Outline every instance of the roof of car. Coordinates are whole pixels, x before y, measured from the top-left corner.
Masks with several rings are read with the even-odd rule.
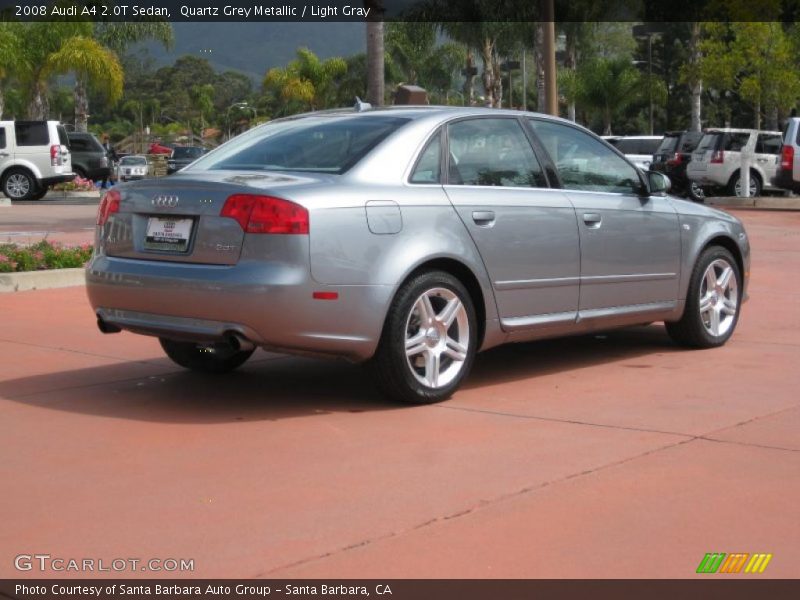
[[[751,133],[755,132],[764,134],[775,134],[779,135],[783,134],[779,131],[765,130],[760,130],[741,128],[708,128],[703,131],[707,134],[724,133]]]

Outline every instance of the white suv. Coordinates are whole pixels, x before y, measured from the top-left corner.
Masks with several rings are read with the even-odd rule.
[[[791,117],[787,122],[784,132],[782,142],[781,154],[777,171],[773,184],[783,189],[798,193],[800,192],[800,118],[796,117]]]
[[[67,134],[63,126],[57,121],[0,121],[0,191],[12,200],[37,200],[42,198],[50,185],[71,180],[75,177],[71,167],[71,159]]]
[[[781,133],[776,131],[761,131],[750,129],[724,129],[708,129],[693,153],[687,168],[687,177],[701,187],[705,193],[715,193],[722,190],[733,196],[743,196],[740,181],[740,172],[742,152],[746,151],[754,153],[750,166],[750,197],[759,196],[764,189],[776,190],[772,182],[776,172],[781,145]]]

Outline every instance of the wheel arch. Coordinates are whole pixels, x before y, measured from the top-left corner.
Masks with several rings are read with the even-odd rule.
[[[428,259],[414,266],[405,276],[396,289],[398,289],[413,277],[424,271],[441,271],[446,272],[455,277],[466,287],[475,308],[478,329],[477,348],[481,349],[486,333],[487,303],[487,297],[478,278],[470,267],[463,262],[451,257],[444,256]]]
[[[25,170],[29,172],[37,182],[42,179],[42,173],[32,162],[24,160],[15,159],[8,164],[6,168],[0,174],[0,182],[10,170],[19,169]]]
[[[760,171],[758,166],[754,165],[750,166],[751,175],[756,175],[760,181],[763,189],[765,178],[764,173]],[[725,187],[728,188],[732,188],[735,179],[740,176],[741,168],[740,166],[731,174]]]
[[[718,234],[705,242],[702,246],[695,260],[695,261],[709,248],[713,246],[721,246],[730,252],[736,261],[741,276],[744,277],[745,273],[744,257],[738,244],[732,237],[724,234]]]

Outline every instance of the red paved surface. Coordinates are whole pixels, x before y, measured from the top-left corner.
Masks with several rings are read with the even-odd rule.
[[[769,552],[775,555],[763,577],[797,577],[800,533],[800,337],[800,213],[742,212],[754,246],[751,294],[734,339],[722,349],[690,352],[674,348],[659,325],[593,337],[503,347],[481,355],[468,385],[448,403],[427,407],[399,407],[378,399],[358,366],[259,354],[239,372],[227,377],[201,377],[183,372],[165,360],[155,340],[124,334],[104,336],[97,332],[82,288],[0,295],[0,511],[0,577],[20,576],[12,567],[15,554],[40,552],[66,558],[194,558],[196,577],[691,577],[705,552]]]

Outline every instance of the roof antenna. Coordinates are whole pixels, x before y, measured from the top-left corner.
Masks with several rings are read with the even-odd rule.
[[[362,112],[372,108],[371,104],[363,101],[356,95],[356,101],[354,107],[356,112]]]

